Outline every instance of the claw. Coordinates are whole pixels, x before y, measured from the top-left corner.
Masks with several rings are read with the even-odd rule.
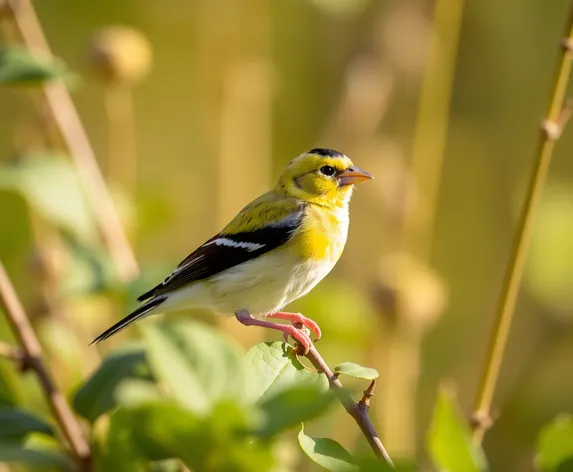
[[[304,330],[292,325],[288,325],[278,324],[253,318],[247,311],[239,311],[235,313],[237,320],[246,326],[257,326],[282,331],[284,339],[288,344],[288,336],[291,336],[304,350],[303,354],[307,354],[312,344],[312,342],[309,336]],[[305,319],[301,314],[292,314],[288,313],[285,315],[295,315],[299,319],[298,317]],[[305,325],[301,319],[300,323]],[[274,316],[280,319],[280,316]],[[281,318],[284,319],[292,319],[290,318]]]
[[[317,323],[311,319],[310,319],[299,313],[277,312],[266,316],[269,318],[275,318],[290,321],[294,324],[298,323],[306,327],[316,335],[316,342],[321,338],[321,330]]]
[[[284,336],[286,341],[288,340],[288,336],[292,337],[303,349],[303,355],[306,355],[309,351],[312,342],[309,336],[303,331],[292,325],[285,327]]]

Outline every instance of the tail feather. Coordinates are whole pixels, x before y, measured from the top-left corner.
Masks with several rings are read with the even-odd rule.
[[[137,301],[141,302],[150,298],[154,296],[157,291],[162,285],[163,284],[159,284],[147,292],[141,295],[137,298]]]
[[[153,298],[141,306],[108,329],[94,339],[90,345],[101,342],[115,334],[134,322],[139,319],[146,316],[151,311],[163,303],[168,298],[164,296],[165,297],[159,297]]]

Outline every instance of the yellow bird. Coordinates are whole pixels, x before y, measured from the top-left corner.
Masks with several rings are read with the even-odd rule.
[[[239,322],[247,326],[260,326],[282,331],[285,337],[292,336],[307,352],[311,344],[309,335],[293,326],[299,322],[320,337],[322,332],[316,323],[300,314],[281,311],[286,305],[308,293],[330,272],[340,257],[346,242],[349,222],[348,208],[354,184],[373,178],[369,173],[355,166],[347,156],[335,150],[318,148],[304,153],[291,161],[280,177],[274,189],[264,194],[246,206],[222,231],[195,250],[161,283],[138,298],[144,304],[97,337],[93,342],[101,342],[139,319],[154,313],[196,308],[201,308],[225,314],[234,314]],[[272,318],[290,321],[293,325],[275,324],[264,319]]]

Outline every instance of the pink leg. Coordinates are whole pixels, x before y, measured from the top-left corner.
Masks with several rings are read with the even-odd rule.
[[[299,323],[308,328],[315,334],[318,341],[321,337],[321,330],[317,323],[299,313],[281,312],[277,312],[272,314],[267,315],[268,318],[273,318],[285,320],[290,321],[294,324]]]
[[[239,322],[246,326],[255,326],[264,327],[281,331],[285,334],[285,337],[291,336],[294,339],[304,348],[304,354],[308,353],[309,350],[312,343],[308,335],[294,326],[292,325],[283,325],[261,320],[255,319],[246,311],[239,311],[234,314]]]

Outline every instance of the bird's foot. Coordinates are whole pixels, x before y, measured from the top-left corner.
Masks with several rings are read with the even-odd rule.
[[[289,336],[294,339],[300,348],[302,348],[302,354],[299,350],[299,354],[306,355],[309,351],[312,344],[309,334],[308,329],[302,329],[294,325],[274,325],[277,326],[282,326],[281,331],[283,331],[283,336],[286,343],[288,344],[288,338]]]
[[[234,314],[239,322],[246,326],[255,326],[264,327],[284,332],[285,338],[291,337],[301,346],[303,351],[302,354],[305,355],[309,352],[312,342],[308,334],[303,330],[294,325],[288,325],[278,324],[253,318],[247,311],[239,311]],[[311,321],[301,315],[299,316],[306,320]],[[288,315],[298,315],[292,313],[285,313]],[[294,321],[294,323],[302,323],[302,321]],[[318,334],[320,334],[320,329],[318,329]],[[316,323],[312,322],[317,327]]]
[[[306,327],[316,335],[316,342],[321,338],[321,330],[317,323],[311,319],[310,319],[299,313],[281,312],[277,312],[272,314],[267,315],[268,318],[273,318],[285,320],[289,321],[298,328],[302,327]]]

